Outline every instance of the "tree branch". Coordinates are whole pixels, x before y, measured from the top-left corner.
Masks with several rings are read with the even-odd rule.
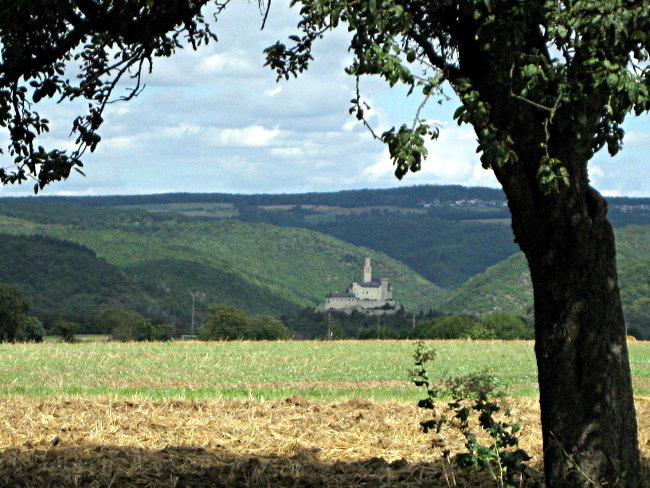
[[[437,53],[429,41],[425,37],[418,33],[415,29],[411,28],[408,33],[408,37],[412,38],[423,50],[426,56],[434,67],[441,71],[446,78],[452,81],[461,77],[461,72],[458,67],[448,63],[445,58]]]

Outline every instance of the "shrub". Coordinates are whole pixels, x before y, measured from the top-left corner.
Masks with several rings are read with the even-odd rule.
[[[260,315],[249,319],[248,320],[247,332],[243,338],[253,340],[283,340],[290,339],[292,336],[291,332],[286,328],[282,322],[268,315]]]
[[[38,317],[33,316],[29,316],[24,318],[16,332],[15,340],[29,342],[43,342],[45,331],[44,327]]]
[[[534,329],[528,326],[519,318],[506,313],[495,313],[484,316],[482,320],[483,325],[487,330],[492,331],[494,335],[494,339],[508,340],[525,339],[534,339]],[[477,339],[479,337],[471,337]]]
[[[149,341],[158,339],[158,329],[152,324],[151,320],[145,318],[135,311],[123,309],[114,309],[103,312],[100,319],[104,328],[110,331],[113,340],[125,342],[130,341]]]
[[[228,305],[212,305],[208,309],[199,332],[199,337],[204,340],[235,340],[244,338],[248,333],[248,319],[245,313],[241,310]]]
[[[509,410],[504,411],[504,415],[495,415],[502,411],[505,392],[500,389],[499,381],[493,374],[486,370],[453,377],[449,376],[445,379],[442,386],[432,386],[426,365],[435,359],[437,353],[421,341],[416,344],[414,353],[415,367],[411,372],[415,385],[424,389],[427,396],[418,402],[418,406],[431,411],[433,418],[419,423],[425,433],[432,431],[439,437],[432,445],[443,448],[443,457],[449,460],[450,452],[441,433],[443,427],[458,429],[466,439],[466,452],[457,454],[455,461],[460,468],[476,468],[489,471],[499,488],[514,486],[524,486],[529,475],[527,463],[531,458],[524,450],[518,447],[519,441],[518,435],[520,428],[519,424],[506,421],[510,416]],[[492,438],[489,445],[480,444],[475,431],[477,425]],[[439,396],[447,396],[454,400],[441,408],[435,403]]]
[[[61,336],[61,342],[72,343],[76,342],[75,334],[79,327],[79,324],[69,321],[59,320],[54,323],[54,327],[53,331],[55,335]]]

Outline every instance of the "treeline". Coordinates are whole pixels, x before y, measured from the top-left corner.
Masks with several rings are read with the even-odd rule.
[[[405,208],[416,208],[432,202],[449,203],[464,200],[478,200],[505,203],[505,197],[501,189],[478,187],[467,187],[459,185],[419,185],[415,186],[387,189],[371,189],[349,190],[334,192],[315,192],[296,194],[256,194],[250,195],[219,193],[177,193],[146,195],[65,197],[56,196],[48,197],[37,197],[7,198],[8,201],[21,202],[32,200],[40,201],[43,207],[48,206],[78,204],[88,207],[111,207],[141,205],[179,204],[190,203],[229,203],[239,205],[259,206],[280,205],[324,205],[345,207],[390,206]],[[634,205],[650,205],[650,198],[608,197],[609,206]]]
[[[47,197],[54,201],[68,202],[75,201],[87,206],[113,206],[194,203],[229,203],[253,206],[284,205],[325,205],[345,207],[356,207],[373,205],[380,206],[393,206],[407,208],[415,208],[434,201],[447,202],[470,199],[481,199],[487,201],[506,201],[503,192],[499,189],[475,187],[466,187],[458,185],[421,185],[417,186],[388,189],[368,189],[296,194],[259,194],[249,195],[216,193],[208,194],[177,193],[169,194],[126,196],[62,197]]]
[[[528,319],[505,313],[488,314],[480,318],[469,315],[450,316],[434,310],[410,312],[400,309],[393,315],[368,315],[356,310],[349,314],[339,311],[324,312],[313,308],[306,308],[295,314],[281,316],[281,321],[294,334],[296,339],[401,339],[459,339],[494,340],[534,339],[534,331]]]
[[[227,305],[212,305],[207,309],[201,325],[197,327],[198,334],[194,336],[181,335],[172,324],[145,317],[134,310],[122,309],[109,309],[96,313],[95,320],[100,333],[107,335],[114,341],[165,341],[180,337],[198,338],[204,340],[284,340],[292,338],[293,334],[278,320],[267,315],[249,316],[241,310]],[[47,330],[37,316],[33,315],[32,304],[19,287],[0,283],[0,342],[42,342],[46,335],[57,335],[65,342],[75,342],[76,334],[80,333],[80,323],[68,320],[56,320]]]
[[[520,318],[504,313],[488,315],[480,319],[470,316],[447,316],[433,310],[408,313],[401,307],[394,315],[368,315],[355,311],[350,314],[339,312],[325,312],[308,307],[295,314],[283,315],[280,320],[267,315],[248,315],[243,311],[230,305],[210,305],[196,329],[196,334],[188,337],[204,340],[273,340],[304,339],[461,339],[492,340],[532,339],[534,330]],[[57,320],[47,330],[38,318],[32,314],[31,302],[18,287],[0,283],[0,342],[42,341],[46,334],[60,336],[64,342],[75,342],[75,336],[80,330],[80,324],[67,320]],[[95,317],[98,331],[111,337],[114,341],[151,341],[170,340],[182,336],[172,324],[146,317],[133,310],[123,309],[109,309],[97,313]]]

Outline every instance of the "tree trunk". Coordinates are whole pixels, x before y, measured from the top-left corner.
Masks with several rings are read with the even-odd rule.
[[[588,187],[586,177],[558,195],[545,196],[529,187],[522,191],[520,175],[513,177],[512,168],[495,171],[504,185],[511,209],[515,236],[528,260],[534,290],[536,342],[535,346],[538,368],[546,482],[548,488],[607,486],[644,487],[641,479],[636,420],[626,340],[626,332],[617,280],[615,240],[612,228],[606,218],[606,202],[596,191]]]

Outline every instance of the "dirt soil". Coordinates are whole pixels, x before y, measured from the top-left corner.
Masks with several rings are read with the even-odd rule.
[[[417,422],[430,418],[425,411],[412,405],[386,402],[376,403],[360,399],[331,403],[315,403],[295,397],[273,402],[233,401],[191,402],[187,401],[149,402],[76,399],[58,402],[42,402],[20,399],[0,399],[0,487],[91,487],[95,488],[172,487],[182,488],[263,487],[345,488],[360,487],[495,487],[495,481],[485,472],[463,473],[453,463],[454,453],[463,451],[463,439],[452,430],[443,430],[444,440],[421,431]],[[513,419],[523,425],[520,443],[534,458],[530,463],[532,476],[525,486],[540,487],[541,443],[538,406],[535,400],[511,401]],[[650,457],[650,399],[637,399],[641,446],[645,458]],[[448,448],[450,456],[442,455]]]

